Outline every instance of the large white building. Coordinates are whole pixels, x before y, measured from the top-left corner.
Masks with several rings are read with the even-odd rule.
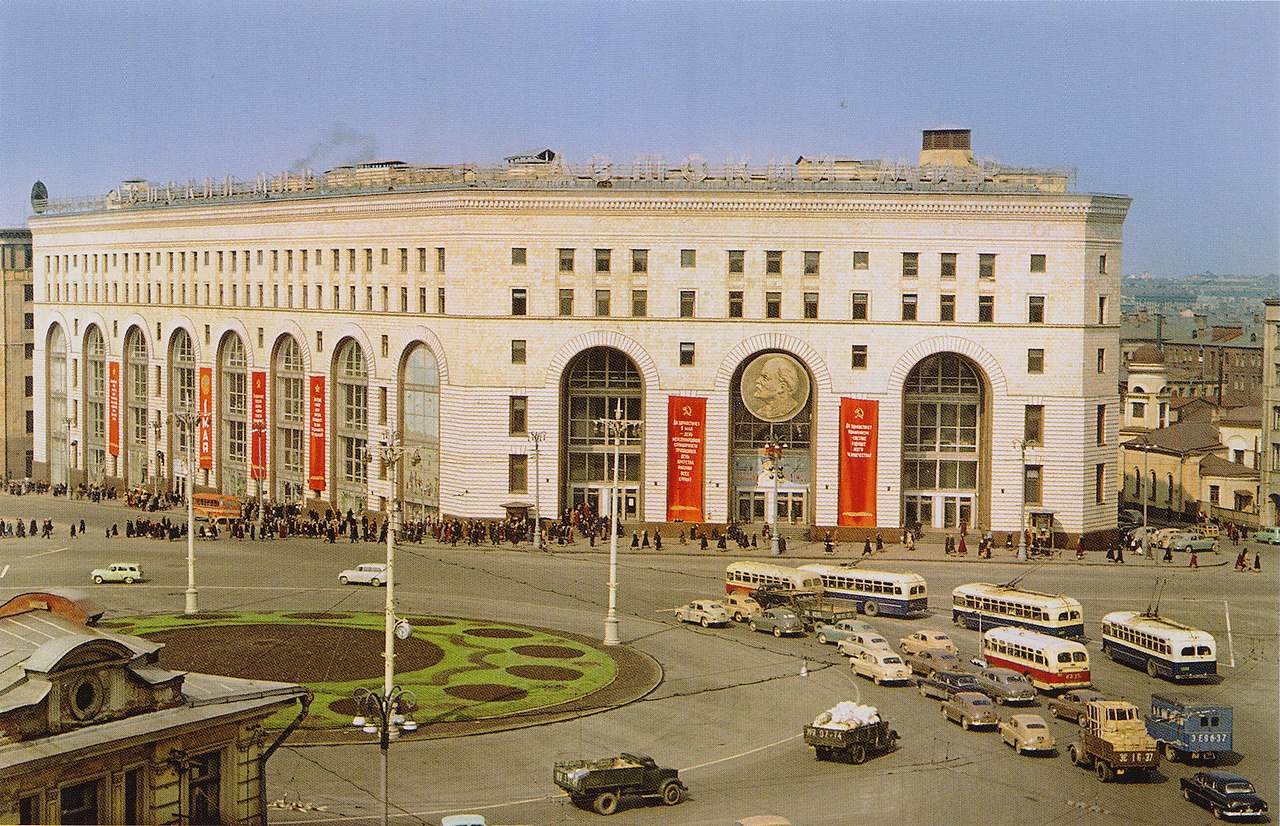
[[[761,522],[772,505],[784,523],[819,531],[841,526],[849,536],[908,523],[1017,531],[1025,514],[1063,539],[1100,539],[1116,525],[1119,279],[1126,197],[1072,192],[1073,172],[974,163],[967,130],[925,131],[919,165],[823,157],[758,168],[699,160],[565,163],[551,150],[510,158],[500,167],[368,163],[315,175],[164,184],[128,182],[102,199],[33,202],[36,315],[36,462],[47,476],[168,487],[185,474],[186,439],[175,409],[204,414],[192,448],[199,486],[252,496],[260,466],[268,497],[335,507],[382,509],[394,490],[373,446],[389,436],[423,447],[421,461],[396,464],[395,494],[412,514],[496,517],[536,501],[545,516],[584,501],[606,509],[615,449],[595,420],[619,414],[644,425],[628,430],[618,451],[624,522]]]

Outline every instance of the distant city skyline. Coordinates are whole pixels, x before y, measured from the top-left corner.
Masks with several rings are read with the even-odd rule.
[[[574,163],[601,154],[623,164],[642,154],[765,163],[821,154],[916,161],[921,130],[946,124],[972,128],[974,154],[1012,165],[1075,167],[1079,191],[1117,193],[1135,199],[1125,226],[1124,273],[1267,275],[1280,268],[1280,3],[545,3],[75,4],[8,2],[0,7],[0,60],[5,117],[0,124],[0,225],[24,226],[33,182],[43,180],[52,197],[101,196],[127,178],[186,182],[384,158],[420,163],[498,163],[507,155],[549,146]]]

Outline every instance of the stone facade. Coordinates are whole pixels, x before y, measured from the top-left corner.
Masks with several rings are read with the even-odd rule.
[[[1263,525],[1280,525],[1280,299],[1266,299],[1265,304],[1265,319],[1263,357],[1263,390],[1261,454],[1259,458],[1261,520]]]
[[[0,230],[0,316],[3,320],[3,338],[0,342],[0,374],[5,378],[0,400],[0,477],[11,479],[24,479],[32,473],[33,449],[33,398],[34,291],[32,278],[31,233],[23,229]]]

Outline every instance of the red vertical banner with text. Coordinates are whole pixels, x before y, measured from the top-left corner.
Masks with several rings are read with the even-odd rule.
[[[705,519],[703,502],[704,482],[704,459],[706,398],[670,396],[668,400],[668,464],[667,521],[701,522]]]
[[[310,393],[308,417],[309,439],[309,463],[308,488],[314,491],[322,491],[325,487],[326,414],[325,401],[325,376],[311,376],[310,381]]]
[[[840,461],[838,526],[873,527],[877,525],[876,516],[878,409],[878,401],[841,398],[840,415]]]
[[[251,376],[251,396],[250,400],[251,434],[250,479],[265,479],[266,449],[266,371],[252,371]]]
[[[120,456],[120,393],[121,363],[117,361],[108,361],[108,368],[107,409],[108,427],[108,451],[111,456],[116,457]]]
[[[199,420],[198,429],[199,467],[203,469],[211,469],[213,456],[213,416],[212,369],[207,367],[201,367],[198,372],[199,390]]]

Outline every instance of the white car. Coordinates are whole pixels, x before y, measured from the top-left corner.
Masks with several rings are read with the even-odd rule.
[[[763,609],[755,599],[740,593],[732,593],[726,595],[722,601],[723,605],[735,622],[742,622],[759,613]]]
[[[728,625],[730,621],[728,612],[724,606],[717,602],[709,600],[696,600],[675,609],[675,617],[678,621],[690,623],[697,623],[704,627],[712,625]]]
[[[850,656],[864,650],[873,650],[896,654],[887,640],[876,632],[860,631],[851,634],[836,644],[840,653]]]
[[[909,684],[912,680],[913,672],[896,653],[875,649],[863,649],[850,656],[851,667],[854,673],[871,679],[875,684],[892,683]]]
[[[96,569],[91,572],[91,579],[96,584],[101,584],[105,582],[121,582],[128,584],[144,581],[144,577],[141,566],[136,563],[127,562],[125,563],[114,563],[103,569]]]
[[[358,566],[354,569],[342,571],[339,575],[340,584],[368,584],[375,587],[384,586],[386,582],[386,565],[381,563],[365,563]]]
[[[957,647],[947,634],[939,631],[924,629],[913,633],[899,640],[901,650],[904,655],[916,654],[927,648],[941,649],[953,654],[958,654]]]

